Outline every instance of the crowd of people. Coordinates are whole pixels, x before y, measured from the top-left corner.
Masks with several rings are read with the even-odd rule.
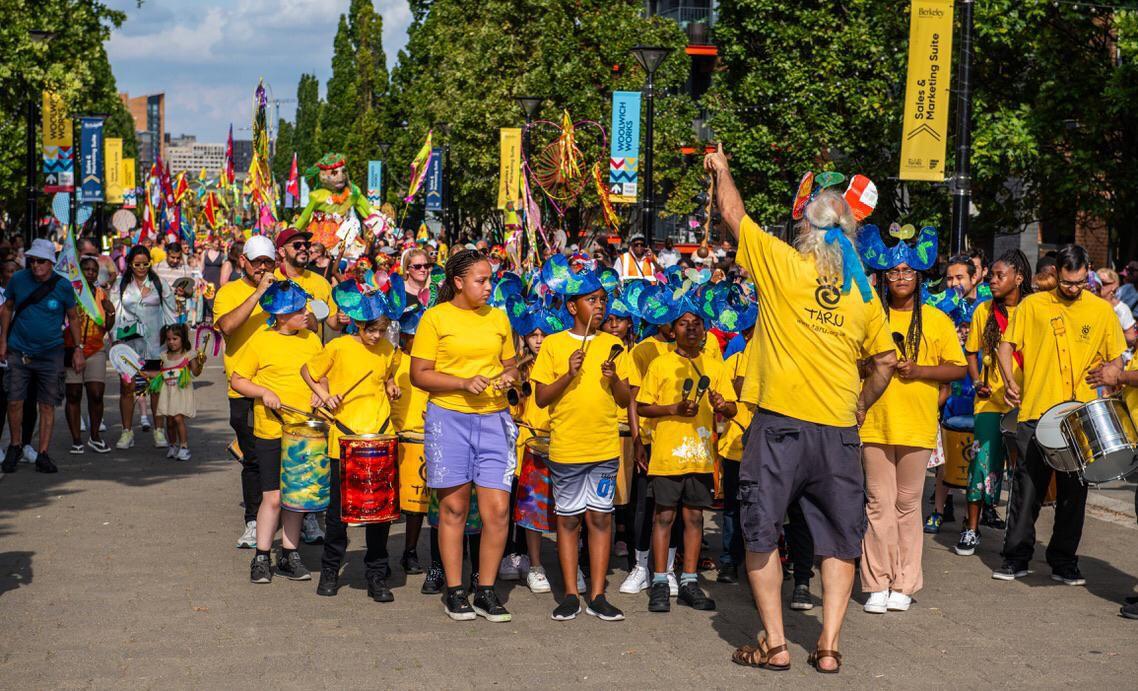
[[[1055,527],[1045,555],[1055,581],[1084,585],[1077,557],[1088,489],[1077,474],[1053,471],[1034,439],[1040,418],[1058,402],[1088,402],[1118,388],[1138,405],[1138,375],[1128,352],[1137,339],[1138,265],[1093,271],[1086,251],[1073,244],[1041,258],[1034,269],[1018,249],[990,261],[982,252],[939,255],[936,229],[886,239],[875,227],[861,226],[843,195],[819,185],[812,191],[790,243],[767,233],[747,215],[722,150],[705,159],[730,241],[683,255],[668,240],[658,253],[638,234],[618,253],[606,242],[555,246],[533,266],[516,267],[504,247],[465,237],[450,247],[429,235],[376,238],[365,254],[347,261],[298,228],[207,241],[196,251],[176,240],[101,250],[88,239],[77,243],[81,267],[99,315],[78,309],[72,286],[52,272],[58,248],[39,238],[26,249],[0,240],[0,346],[11,440],[2,466],[9,473],[28,457],[42,473],[58,470],[48,455],[55,407],[65,401],[73,453],[108,453],[102,401],[108,376],[119,378],[122,450],[134,445],[135,407],[156,448],[188,461],[195,378],[202,370],[201,330],[221,334],[234,453],[240,460],[245,525],[236,546],[253,550],[251,582],[312,579],[298,545],[323,542],[317,595],[336,596],[348,539],[345,495],[355,444],[399,444],[399,465],[390,469],[407,536],[398,564],[408,574],[425,574],[419,591],[440,596],[450,619],[511,620],[494,587],[497,579],[522,579],[535,594],[552,592],[540,546],[553,533],[564,595],[551,605],[551,619],[565,622],[583,612],[609,622],[625,618],[605,594],[611,556],[624,560],[623,595],[647,592],[649,612],[669,612],[673,602],[699,610],[716,609],[700,577],[713,569],[724,588],[747,579],[763,626],[759,639],[732,655],[737,664],[782,671],[791,665],[782,620],[784,578],[794,578],[790,608],[814,608],[810,582],[820,559],[823,625],[808,663],[823,673],[840,671],[840,628],[857,579],[869,613],[905,612],[923,586],[922,537],[956,520],[952,491],[965,495],[956,554],[974,555],[984,528],[1001,531],[1003,564],[991,577],[1011,581],[1029,573],[1038,515],[1054,480]],[[282,467],[299,458],[290,430],[316,421],[327,430],[325,521],[283,498]],[[364,569],[371,599],[390,603],[389,520],[366,523]],[[108,371],[108,347],[127,343],[145,361],[137,377]],[[720,509],[723,544],[716,550],[705,540],[704,517]],[[958,434],[967,434],[966,463],[952,464]],[[1006,523],[998,511],[1005,474],[1010,476]],[[936,476],[927,516],[922,510],[929,470]],[[430,555],[418,555],[425,521]],[[1128,601],[1121,614],[1138,619],[1138,606]]]

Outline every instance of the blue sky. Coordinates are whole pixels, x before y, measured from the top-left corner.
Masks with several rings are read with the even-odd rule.
[[[236,138],[247,138],[251,117],[253,92],[260,77],[264,78],[273,98],[294,99],[300,73],[315,73],[321,81],[321,94],[330,72],[332,44],[340,13],[346,12],[350,0],[146,0],[140,8],[134,0],[108,0],[107,4],[128,14],[123,27],[113,33],[106,47],[120,91],[136,94],[166,92],[167,131],[174,135],[193,134],[204,142],[223,142],[232,121]],[[385,21],[383,38],[389,69],[404,44],[411,15],[406,0],[372,0]],[[281,103],[280,114],[291,120],[295,104]]]

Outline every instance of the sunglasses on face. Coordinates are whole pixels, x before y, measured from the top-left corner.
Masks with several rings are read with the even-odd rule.
[[[410,263],[409,268],[413,270],[422,270],[429,269],[432,265],[428,263],[416,263],[411,265]]]
[[[274,266],[276,262],[272,259],[268,258],[260,258],[253,260],[248,260],[251,266],[255,267],[270,268]]]
[[[140,263],[136,262],[131,264],[132,267],[141,269],[144,268],[148,268],[151,266],[151,262]]]
[[[307,249],[311,243],[304,241],[297,241],[288,244],[294,251],[298,251],[303,249]]]

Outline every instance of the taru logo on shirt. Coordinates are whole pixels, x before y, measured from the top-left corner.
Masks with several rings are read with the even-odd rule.
[[[821,277],[817,279],[818,285],[814,294],[817,304],[823,309],[817,309],[810,307],[804,308],[809,320],[816,323],[840,328],[844,326],[844,316],[833,311],[839,304],[841,297],[841,292],[838,286],[838,279],[834,277]]]

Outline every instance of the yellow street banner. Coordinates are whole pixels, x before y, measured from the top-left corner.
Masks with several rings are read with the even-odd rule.
[[[121,181],[123,202],[123,207],[127,209],[136,209],[137,201],[136,159],[132,158],[123,158],[121,162]]]
[[[500,133],[501,150],[499,186],[497,208],[503,211],[509,202],[514,202],[515,209],[520,195],[521,155],[522,133],[521,128],[501,128]]]
[[[123,182],[122,178],[123,170],[122,162],[123,142],[121,138],[106,138],[104,142],[106,181],[106,203],[111,204],[121,204],[123,200]]]
[[[911,0],[910,40],[899,177],[904,180],[943,181],[944,175],[951,74],[954,0]]]

